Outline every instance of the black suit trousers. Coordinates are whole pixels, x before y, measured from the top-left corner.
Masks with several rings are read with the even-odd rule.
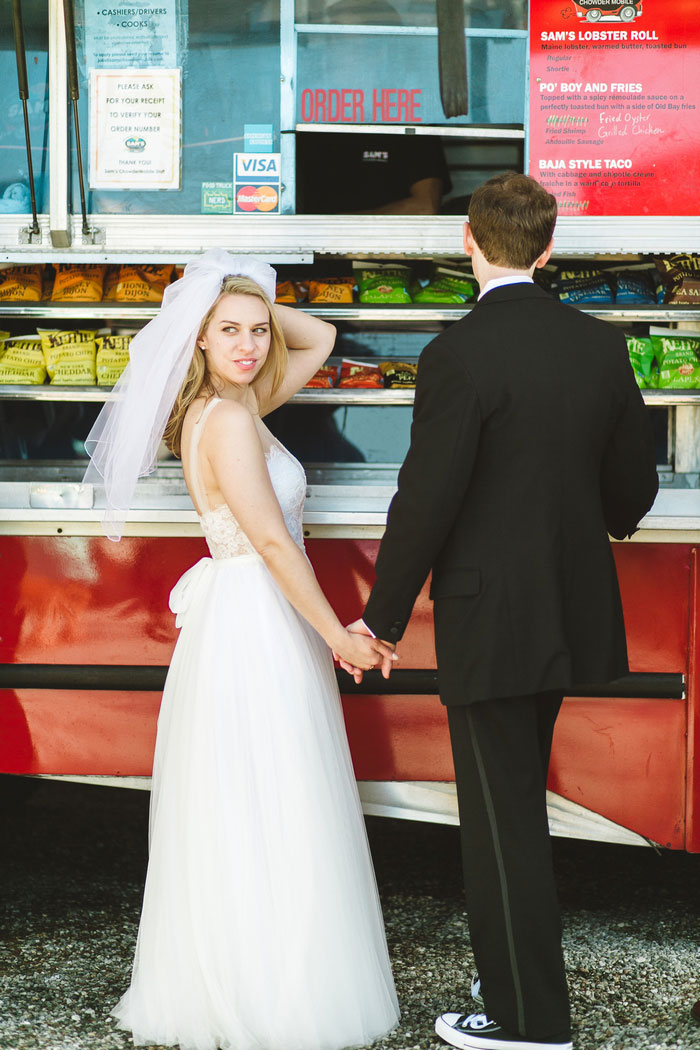
[[[447,705],[457,785],[465,888],[471,941],[487,1014],[509,1033],[537,1041],[567,1041],[570,1037],[570,1011],[561,942],[561,923],[553,870],[546,806],[546,782],[554,725],[562,700],[561,692],[547,692],[528,696],[487,700],[467,705]]]

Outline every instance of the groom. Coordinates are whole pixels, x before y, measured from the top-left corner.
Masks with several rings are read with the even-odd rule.
[[[650,423],[629,362],[622,331],[562,304],[532,282],[532,273],[550,259],[557,201],[531,177],[510,172],[487,181],[472,196],[463,240],[482,292],[473,311],[429,343],[420,358],[410,448],[399,479],[376,564],[377,579],[361,621],[354,625],[394,644],[402,638],[418,593],[430,570],[441,699],[447,707],[460,812],[464,873],[471,942],[480,981],[471,992],[484,1013],[446,1013],[436,1020],[436,1032],[458,1048],[571,1048],[571,1026],[546,810],[546,780],[554,725],[565,691],[574,684],[605,682],[628,672],[623,616],[608,532],[620,540],[633,532],[654,501],[658,485]]]

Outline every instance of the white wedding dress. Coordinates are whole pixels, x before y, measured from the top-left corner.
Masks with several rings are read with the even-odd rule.
[[[396,1026],[399,1012],[388,956],[379,901],[346,735],[330,651],[322,639],[288,602],[226,505],[208,509],[199,482],[198,440],[217,399],[210,402],[192,433],[190,477],[212,558],[203,558],[180,578],[169,599],[180,633],[166,682],[158,724],[151,797],[149,862],[131,985],[112,1013],[138,1044],[178,1044],[185,1050],[330,1050],[370,1043]],[[307,481],[300,463],[272,439],[265,454],[272,483],[291,534],[302,550],[302,512]]]

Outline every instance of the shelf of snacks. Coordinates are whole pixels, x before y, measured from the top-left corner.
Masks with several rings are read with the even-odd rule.
[[[358,321],[453,321],[468,311],[477,299],[478,285],[467,261],[442,258],[417,262],[365,260],[341,260],[342,276],[324,276],[323,271],[338,267],[338,263],[318,258],[313,275],[293,276],[280,276],[277,287],[277,302],[293,305],[308,312],[321,312],[330,319]],[[181,274],[181,267],[166,265],[55,264],[10,266],[0,264],[0,313],[7,317],[147,321],[157,313],[165,288]],[[552,262],[535,273],[536,280],[566,303],[612,321],[668,321],[695,320],[700,314],[700,256],[686,254],[612,264],[582,260]]]
[[[5,399],[107,401],[111,389],[128,362],[130,340],[141,324],[157,313],[164,289],[179,275],[175,265],[53,265],[0,267],[0,318],[34,322],[35,332],[16,335],[0,331],[0,398]],[[661,406],[696,402],[692,392],[700,391],[700,332],[692,330],[700,321],[700,256],[680,255],[637,262],[624,261],[613,265],[581,262],[551,263],[535,274],[538,281],[563,302],[588,313],[620,324],[648,326],[627,334],[628,350],[640,387],[654,392],[653,403]],[[281,276],[277,286],[277,301],[332,320],[372,326],[390,322],[419,332],[426,324],[426,341],[435,324],[455,322],[473,307],[479,287],[467,265],[440,258],[420,267],[400,261],[345,260],[345,275]],[[375,360],[342,361],[322,370],[296,398],[297,403],[357,404],[372,403],[410,404],[415,383],[415,361],[396,362]],[[655,327],[658,321],[681,327]]]

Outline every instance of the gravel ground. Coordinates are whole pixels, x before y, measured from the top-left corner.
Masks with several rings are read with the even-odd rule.
[[[43,781],[23,805],[7,804],[1,787],[4,869],[2,893],[5,932],[0,957],[0,1049],[12,1050],[121,1050],[132,1045],[127,1034],[116,1030],[107,1013],[128,982],[146,864],[147,793]],[[574,1012],[574,1045],[580,1050],[641,1050],[645,1048],[700,1049],[700,1026],[689,1018],[689,1007],[700,994],[700,856],[561,840],[553,843],[565,925],[565,944]],[[377,1050],[445,1050],[431,1030],[436,1013],[467,1006],[466,991],[472,968],[460,882],[458,832],[452,827],[370,818],[368,823],[403,1016],[399,1030],[375,1045]]]

